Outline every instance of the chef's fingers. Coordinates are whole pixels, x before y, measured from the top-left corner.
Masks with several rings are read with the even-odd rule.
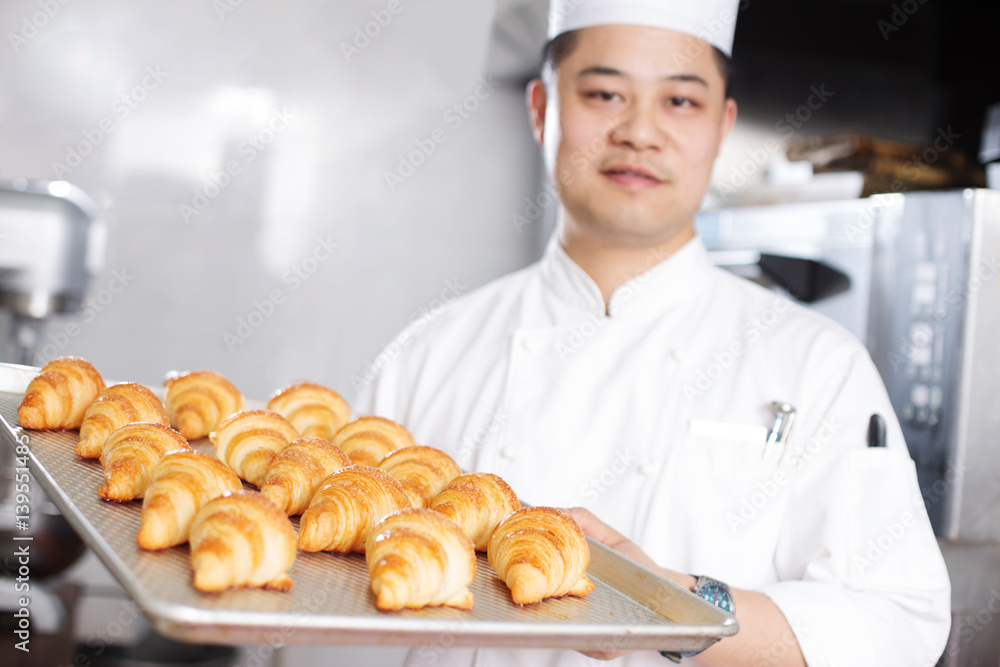
[[[620,553],[630,559],[648,568],[658,571],[656,563],[636,544],[610,526],[599,519],[589,510],[578,507],[565,509],[582,528],[585,534]]]
[[[582,651],[578,651],[583,655],[592,659],[601,660],[603,661],[612,660],[629,654],[632,651],[596,651],[592,652]]]
[[[601,520],[588,510],[580,507],[573,507],[565,509],[579,525],[583,530],[585,534],[602,543],[612,548],[616,548],[618,544],[628,541],[626,537]]]

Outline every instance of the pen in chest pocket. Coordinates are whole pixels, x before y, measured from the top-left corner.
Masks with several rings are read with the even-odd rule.
[[[773,424],[767,436],[762,457],[765,461],[777,444],[783,444],[788,438],[796,412],[795,408],[787,403],[776,401],[772,404],[775,410],[775,416]]]

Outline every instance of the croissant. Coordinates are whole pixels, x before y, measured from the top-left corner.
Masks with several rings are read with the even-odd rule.
[[[401,448],[416,445],[413,436],[404,427],[390,420],[374,416],[366,416],[349,423],[336,433],[333,440],[350,458],[354,464],[376,466],[390,453]]]
[[[233,471],[216,457],[198,451],[191,450],[173,452],[164,456],[155,467],[144,496],[137,539],[139,547],[149,550],[163,549],[187,542],[195,514],[206,502],[225,493],[238,491],[243,488],[241,481]]]
[[[455,478],[430,502],[430,508],[443,514],[454,521],[473,542],[477,551],[486,551],[490,537],[498,524],[510,514],[521,507],[519,500],[509,485],[498,476],[488,473],[468,473]]]
[[[468,610],[472,608],[473,596],[469,588],[476,574],[476,558],[472,543],[452,521],[431,510],[418,508],[398,511],[390,515],[374,528],[366,541],[366,559],[377,607],[382,610],[418,609],[427,606],[448,606]]]
[[[198,512],[193,521],[190,532],[191,564],[194,571],[194,587],[203,592],[220,592],[230,587],[241,586],[272,589],[286,591],[292,588],[293,582],[287,573],[296,558],[295,531],[289,518],[269,500],[256,491],[241,490],[209,500]]]
[[[139,422],[126,425],[112,433],[106,440],[100,460],[104,470],[104,484],[97,490],[103,500],[127,501],[143,497],[157,463],[168,453],[180,450],[190,450],[190,446],[181,434],[169,427],[161,424]]]
[[[321,482],[336,471],[351,465],[351,461],[340,448],[323,439],[312,437],[304,437],[296,440],[283,449],[275,458],[267,472],[264,482],[260,489],[263,495],[270,499],[289,516],[301,514],[307,508],[312,497]]]
[[[350,421],[350,409],[346,401],[335,391],[326,387],[308,382],[300,382],[281,389],[269,400],[266,407],[284,416],[303,437],[318,437],[327,440],[332,440],[337,431]]]
[[[353,465],[337,472],[323,481],[301,518],[298,539],[298,548],[307,552],[330,551],[345,553],[352,552],[363,552],[368,534],[385,516],[397,510],[410,508],[409,500],[401,485],[384,471],[368,466]]]
[[[163,404],[146,386],[134,383],[126,383],[109,386],[88,408],[81,426],[79,442],[75,450],[77,454],[85,458],[99,458],[102,453],[105,440],[116,430],[130,423],[141,422],[156,423],[167,426],[169,422]]]
[[[545,598],[568,596],[586,597],[595,587],[585,574],[590,560],[589,547],[583,532],[573,518],[564,511],[547,507],[531,507],[521,509],[508,516],[496,529],[490,539],[487,554],[489,563],[511,590],[513,602],[517,604],[533,604]]]
[[[397,450],[390,454],[379,463],[378,467],[384,470],[400,482],[415,508],[428,507],[430,502],[448,483],[461,474],[461,470],[451,457],[441,450],[425,446],[412,446]]]
[[[165,405],[170,425],[190,440],[202,438],[217,428],[222,421],[243,408],[243,397],[239,390],[228,380],[220,374],[213,371],[203,370],[184,373],[166,380],[165,385],[167,391]]]
[[[74,357],[65,357],[49,361],[28,385],[23,399],[18,407],[18,420],[21,427],[28,429],[79,429],[87,409],[105,388],[105,383],[99,372],[86,360]]]
[[[267,471],[274,459],[281,450],[297,438],[298,434],[292,425],[279,414],[268,410],[254,410],[240,412],[228,418],[210,436],[211,442],[215,444],[217,457],[227,463],[241,478],[259,487],[264,481]]]

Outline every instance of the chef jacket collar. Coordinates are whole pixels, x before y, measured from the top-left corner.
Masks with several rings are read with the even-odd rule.
[[[708,271],[712,265],[700,236],[696,236],[672,255],[666,257],[650,250],[647,269],[619,286],[610,297],[607,311],[608,317],[615,318],[638,316],[658,312],[683,300],[694,297],[706,284]],[[605,304],[599,288],[592,278],[568,255],[559,242],[556,233],[550,239],[541,263],[542,275],[555,294],[570,305],[591,314],[605,316]]]

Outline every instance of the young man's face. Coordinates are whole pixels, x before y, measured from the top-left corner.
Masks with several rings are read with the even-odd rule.
[[[716,63],[713,48],[697,38],[669,30],[634,26],[600,26],[581,30],[576,48],[560,64],[547,90],[537,81],[530,86],[528,95],[536,137],[543,144],[547,166],[569,217],[563,223],[574,227],[572,231],[609,245],[640,247],[665,243],[692,234],[693,219],[708,186],[712,166],[721,143],[736,117],[735,102],[725,99],[725,83]]]

